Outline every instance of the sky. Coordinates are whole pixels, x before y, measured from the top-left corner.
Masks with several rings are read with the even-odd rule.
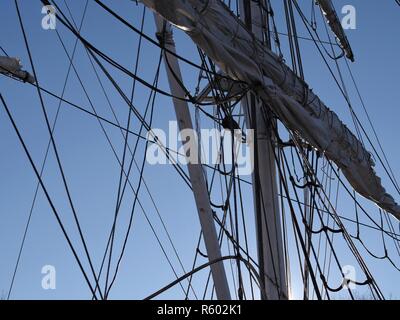
[[[142,185],[139,199],[148,219],[138,205],[135,211],[132,229],[116,282],[110,293],[109,299],[141,299],[174,280],[175,276],[160,247],[161,242],[178,276],[184,274],[157,213],[162,217],[186,271],[191,270],[200,230],[194,199],[188,187],[170,166],[145,164],[144,177],[151,196]],[[62,164],[95,270],[99,269],[114,215],[120,171],[118,162],[96,119],[62,103],[54,135]],[[356,8],[357,29],[346,31],[357,61],[350,66],[396,178],[400,171],[397,127],[399,118],[400,84],[399,79],[400,69],[398,33],[400,9],[393,0],[351,1],[334,0],[338,13],[348,3]],[[91,294],[44,195],[40,189],[35,205],[11,295],[11,299],[91,299]],[[7,298],[15,264],[37,184],[37,179],[5,112],[0,110],[0,298]],[[42,29],[41,2],[34,0],[18,0],[40,86],[61,96],[69,65],[69,61],[55,31]],[[1,76],[0,91],[7,103],[37,167],[41,166],[49,140],[49,136],[35,87]],[[82,29],[83,36],[132,72],[137,58],[138,36],[90,0]],[[90,110],[92,104],[98,114],[108,119],[114,118],[82,44],[78,42],[73,63],[91,101],[86,96],[73,69],[66,84],[65,98]],[[353,129],[352,120],[346,103],[311,41],[300,40],[306,80],[315,93]],[[84,253],[62,183],[55,156],[51,150],[43,175],[43,180],[80,257],[84,260]],[[32,71],[13,0],[1,0],[0,5],[0,46],[11,56],[19,57],[26,70]],[[388,261],[372,259],[360,245],[359,247],[386,297],[400,298],[399,273]],[[158,67],[160,49],[143,40],[137,74],[152,84]],[[152,128],[165,128],[175,116],[171,99],[158,93],[154,105]],[[128,0],[112,1],[103,1],[136,27],[140,28],[144,7]],[[128,116],[128,107],[98,68],[97,69],[117,118],[125,127]],[[115,252],[121,252],[124,232],[128,225],[133,195],[128,189],[122,205],[115,243]],[[342,58],[339,62],[355,110],[368,131],[372,133]],[[176,31],[177,53],[199,64],[197,49],[182,32]],[[243,189],[250,238],[250,251],[256,252],[251,188],[244,184]],[[122,158],[124,144],[119,128],[103,124],[117,155]],[[151,90],[136,83],[133,103],[143,115]],[[54,266],[56,273],[56,290],[42,289],[42,268],[47,265]],[[186,64],[181,64],[184,80],[191,92],[195,91],[199,71]],[[381,233],[362,230],[366,245],[382,255]],[[73,51],[76,38],[58,21],[56,27],[69,54]],[[132,79],[108,66],[110,72],[128,97],[132,89]],[[78,24],[82,17],[85,1],[65,0]],[[59,100],[44,94],[45,107],[52,124],[56,115]],[[286,33],[281,1],[272,0],[279,32]],[[155,29],[152,13],[146,11],[143,31],[154,39]],[[354,202],[343,200],[338,206],[345,217],[354,217]],[[355,263],[340,240],[336,246],[345,264]],[[400,200],[379,163],[377,169],[388,191]],[[177,285],[160,297],[182,299],[182,289]],[[200,294],[208,274],[203,271],[192,281]],[[164,66],[160,68],[159,88],[169,92]],[[301,297],[298,274],[293,273],[292,284],[295,298]],[[308,18],[311,14],[311,1],[298,1]],[[135,159],[140,166],[146,153],[141,142]],[[134,168],[131,179],[134,188],[138,183],[139,171]],[[308,38],[307,31],[298,19],[298,34]],[[288,62],[287,38],[281,36],[282,48]],[[131,129],[138,131],[141,124],[132,116]],[[378,210],[366,201],[367,206],[378,221]],[[319,32],[326,38],[321,19],[318,14]],[[400,265],[399,257],[392,249],[393,261]],[[68,12],[63,1],[57,1],[64,13]],[[294,248],[290,247],[290,259],[296,260]],[[133,148],[136,137],[130,137],[129,144]],[[231,272],[231,263],[225,263],[227,273]],[[89,265],[86,259],[82,265],[89,272]],[[210,127],[210,123],[203,119],[202,125]],[[157,239],[148,221],[156,229]]]

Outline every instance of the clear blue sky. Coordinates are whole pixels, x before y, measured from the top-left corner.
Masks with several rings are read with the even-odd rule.
[[[398,142],[398,133],[400,90],[400,68],[398,35],[400,11],[394,0],[372,1],[350,1],[334,0],[337,9],[346,4],[353,4],[357,10],[357,29],[347,31],[357,61],[351,66],[370,114],[396,176],[400,173]],[[117,162],[95,119],[66,105],[62,105],[55,137],[72,195],[96,270],[98,270],[112,221],[120,170]],[[41,190],[34,211],[11,298],[63,299],[67,298],[88,299],[91,295]],[[0,110],[0,295],[6,297],[37,181],[4,110]],[[142,298],[173,280],[174,276],[141,210],[137,207],[126,253],[110,298]],[[200,229],[193,199],[187,187],[170,166],[147,166],[144,176],[176,246],[186,270],[191,268]],[[42,15],[40,1],[19,0],[20,6],[40,84],[47,89],[60,95],[68,68],[68,60],[54,31],[46,31],[41,28]],[[0,90],[8,103],[36,164],[40,167],[48,141],[48,135],[35,88],[0,76]],[[82,31],[84,36],[127,68],[133,71],[139,37],[90,0]],[[315,92],[353,129],[350,113],[312,42],[302,39],[301,44],[306,79]],[[31,68],[19,25],[13,0],[7,0],[0,3],[0,44],[10,56],[18,56],[27,70]],[[81,257],[83,252],[63,188],[53,152],[50,153],[43,179]],[[82,45],[78,44],[74,62],[98,113],[109,119],[113,118]],[[387,261],[375,261],[359,247],[387,297],[400,297],[399,274]],[[169,244],[148,194],[141,188],[140,199],[179,275],[183,273]],[[160,49],[144,41],[138,75],[153,83]],[[139,28],[144,5],[136,5],[134,1],[110,1],[103,1]],[[159,95],[156,100],[153,127],[166,128],[169,120],[175,119],[171,99]],[[68,82],[65,98],[89,109],[89,104],[73,71]],[[106,79],[101,77],[120,122],[125,125],[128,111],[127,106]],[[115,248],[119,252],[130,209],[132,194],[129,189],[122,207]],[[43,290],[41,286],[41,268],[45,265],[55,265],[57,273],[57,290]],[[177,50],[181,55],[198,62],[197,50],[181,32],[177,32]],[[343,62],[340,62],[355,109],[371,133]],[[368,247],[382,254],[380,233],[363,230]],[[138,84],[134,103],[143,114],[150,90]],[[104,124],[120,158],[123,150],[121,134],[116,128]],[[182,65],[185,81],[193,93],[198,74],[193,68]],[[120,73],[109,68],[125,93],[130,96],[132,80]],[[70,53],[76,39],[58,22],[57,28]],[[243,190],[249,225],[253,216],[251,191],[246,185]],[[278,30],[284,32],[282,1],[272,0],[277,18]],[[67,1],[77,22],[81,18],[85,1]],[[52,122],[58,105],[57,100],[45,95],[46,107]],[[354,217],[353,202],[345,201],[339,205],[343,216]],[[153,16],[147,11],[144,32],[154,38]],[[353,260],[338,240],[338,249],[345,264],[352,264]],[[178,285],[162,297],[182,298],[182,293]],[[377,169],[389,191],[397,195],[379,165]],[[199,291],[207,273],[203,272],[193,280]],[[168,91],[164,69],[162,67],[159,86]],[[309,18],[311,1],[298,1]],[[288,62],[287,38],[281,37],[284,52]],[[135,157],[140,165],[143,158],[143,146]],[[309,37],[299,20],[299,35]],[[366,204],[378,222],[376,207]],[[132,175],[133,184],[137,185],[138,173],[135,168]],[[395,263],[400,264],[400,260],[391,246],[391,252]],[[320,33],[325,35],[321,20],[318,14]],[[298,276],[294,276],[293,287],[296,293]],[[131,120],[135,131],[139,126],[138,120]],[[251,239],[250,249],[255,253],[254,239]],[[63,1],[58,2],[66,13]],[[251,226],[248,233],[255,234]],[[231,267],[225,263],[229,274]],[[295,260],[294,250],[290,256]],[[136,141],[131,137],[130,145]]]

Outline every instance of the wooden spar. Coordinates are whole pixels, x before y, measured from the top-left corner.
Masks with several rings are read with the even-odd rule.
[[[214,221],[207,187],[202,167],[200,160],[193,164],[188,158],[188,171],[198,212],[200,222],[209,261],[214,261],[222,258]],[[171,25],[156,13],[154,13],[155,20],[158,34],[162,37],[164,46],[170,51],[165,53],[165,57],[169,62],[165,65],[171,93],[174,97],[185,98],[186,94],[178,81],[183,82],[180,68],[177,57],[169,52],[176,52]],[[223,262],[221,261],[211,265],[211,271],[218,300],[231,300],[229,287],[225,271]],[[180,131],[189,129],[193,132],[193,126],[188,104],[186,101],[173,98],[178,125]],[[194,136],[190,137],[191,145],[191,150],[198,150],[198,147],[192,144],[198,144]],[[186,148],[188,144],[185,144],[185,153],[188,154]]]

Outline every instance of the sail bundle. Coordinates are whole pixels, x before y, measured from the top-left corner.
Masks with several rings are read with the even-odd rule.
[[[333,5],[331,0],[318,0],[317,2],[319,5],[332,31],[335,35],[341,47],[345,53],[347,58],[354,62],[354,55],[351,47],[343,28],[339,18]]]
[[[22,66],[20,61],[18,58],[10,57],[0,56],[0,73],[6,75],[10,76],[15,77],[25,82],[28,82],[32,84],[36,83],[34,78],[29,72],[22,70]]]
[[[285,65],[281,58],[260,43],[255,37],[228,8],[221,0],[141,0],[144,4],[187,33],[191,38],[219,67],[225,74],[236,80],[246,82],[253,91],[268,105],[284,124],[288,128],[305,140],[331,160],[338,166],[354,189],[364,197],[373,201],[381,208],[389,212],[400,220],[400,207],[386,191],[374,170],[375,165],[370,154],[356,137],[326,105],[313,92],[304,81],[297,77],[289,67]]]

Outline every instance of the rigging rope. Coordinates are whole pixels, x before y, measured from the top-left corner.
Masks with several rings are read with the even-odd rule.
[[[94,278],[96,283],[98,283],[98,281],[89,252],[78,218],[75,208],[73,204],[72,199],[66,179],[66,177],[62,166],[57,147],[56,148],[55,140],[51,128],[47,112],[45,107],[43,98],[41,92],[39,88],[39,79],[38,79],[27,37],[19,8],[18,2],[19,1],[15,0],[15,5],[18,17],[19,22],[28,54],[33,74],[36,80],[36,87],[39,98],[42,111],[44,116],[47,129],[50,136],[51,141],[54,152],[62,179],[65,190],[67,194],[69,203],[73,213],[74,220],[78,230],[80,238],[84,248],[85,254],[88,260],[92,274]],[[101,292],[100,294],[101,298],[102,296]]]
[[[73,245],[71,240],[67,233],[63,223],[56,209],[44,183],[40,176],[40,174],[33,160],[22,136],[6,103],[1,93],[0,94],[0,99],[4,108],[13,127],[23,148],[26,155],[39,182],[47,200],[48,201],[53,213],[55,216],[58,224],[61,229],[63,234],[65,238],[82,273],[88,286],[92,293],[95,299],[97,300],[97,297],[86,272]]]
[[[16,262],[14,269],[10,286],[8,291],[7,300],[9,300],[14,284],[15,279],[24,247],[34,209],[40,186],[39,181],[36,185],[32,202],[26,223],[21,243]],[[40,177],[42,177],[44,170],[48,157],[51,145],[51,140],[49,139],[46,149],[44,159],[40,171]],[[72,65],[70,62],[67,72],[62,90],[61,97],[64,97]],[[61,108],[62,100],[60,99],[52,126],[52,132],[54,132],[57,122]],[[85,19],[88,5],[88,0],[87,0],[84,9],[79,27],[79,31],[82,29],[83,23]],[[78,42],[76,38],[72,52],[72,61],[75,55]],[[7,53],[1,48],[3,52],[7,55]]]

